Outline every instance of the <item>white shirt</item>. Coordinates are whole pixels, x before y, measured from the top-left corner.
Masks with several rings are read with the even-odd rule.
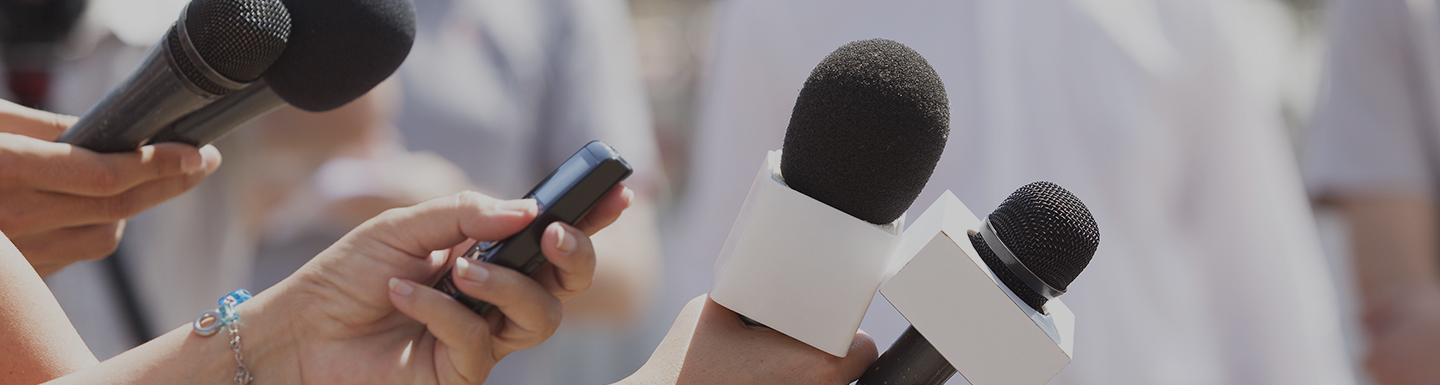
[[[1016,188],[1035,180],[1052,180],[1077,194],[1094,214],[1102,236],[1095,258],[1062,298],[1077,315],[1075,358],[1057,377],[1056,384],[1347,384],[1355,381],[1344,355],[1333,288],[1280,117],[1266,62],[1239,53],[1259,52],[1246,44],[1266,41],[1267,32],[1232,3],[1189,1],[984,0],[960,2],[893,1],[889,2],[736,0],[726,3],[719,19],[715,53],[704,82],[689,195],[680,203],[680,228],[668,246],[671,308],[708,289],[712,265],[765,151],[779,148],[795,98],[809,72],[826,54],[849,41],[881,37],[903,42],[925,56],[945,83],[952,109],[950,140],[933,177],[909,214],[913,218],[948,188],[979,214],[987,213]],[[894,310],[878,296],[862,326],[884,348],[907,326]]]
[[[1440,36],[1429,36],[1425,30],[1440,27],[1440,15],[1433,0],[1397,0],[1365,1],[1343,0],[1334,2],[1327,11],[1330,15],[1330,50],[1328,60],[1328,91],[1317,107],[1306,155],[1306,178],[1313,192],[1321,195],[1336,192],[1433,193],[1436,169],[1440,164],[1440,131],[1436,105],[1440,92],[1435,82],[1440,80],[1440,62],[1426,59],[1440,54]]]

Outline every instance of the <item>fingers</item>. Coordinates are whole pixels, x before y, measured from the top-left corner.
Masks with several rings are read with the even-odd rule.
[[[52,141],[77,121],[77,117],[52,113],[24,107],[9,101],[0,100],[0,132],[22,135],[45,141]]]
[[[627,208],[632,204],[634,197],[634,192],[622,184],[615,187],[580,220],[575,226],[588,235],[592,235],[613,223],[621,214]]]
[[[541,240],[541,250],[550,263],[537,270],[533,276],[538,283],[561,301],[565,301],[587,290],[592,284],[596,266],[596,257],[591,239],[578,229],[560,222],[553,222],[546,229]]]
[[[451,196],[434,199],[411,207],[389,210],[367,222],[357,232],[373,238],[408,255],[424,257],[434,250],[447,249],[469,238],[484,240],[497,240],[522,230],[537,214],[538,210],[534,200],[499,200],[474,192],[465,192]]]
[[[121,238],[124,221],[117,221],[108,223],[54,230],[34,235],[14,238],[11,240],[41,276],[44,277],[78,261],[103,258],[114,252]]]
[[[487,263],[478,263],[461,258],[456,260],[453,279],[457,288],[471,297],[493,304],[504,317],[504,323],[496,331],[495,347],[501,356],[510,352],[535,346],[553,334],[561,320],[561,301],[529,277],[511,269]]]
[[[144,183],[114,196],[90,198],[51,193],[41,193],[28,199],[24,207],[0,207],[6,211],[3,225],[7,227],[24,227],[17,232],[30,233],[74,226],[105,223],[128,218],[185,192],[200,182],[206,175],[202,172],[168,177]]]
[[[46,142],[12,135],[0,135],[0,162],[12,166],[0,171],[0,179],[12,186],[25,186],[34,190],[93,197],[113,196],[149,181],[174,176],[212,171],[220,165],[220,153],[211,146],[201,149],[178,143],[163,143],[123,153],[101,154],[67,144]]]
[[[428,286],[397,278],[390,278],[389,298],[397,310],[422,324],[426,325],[426,329],[448,348],[452,365],[468,383],[480,383],[493,365],[499,360],[487,346],[491,346],[491,327],[484,319],[447,295]]]

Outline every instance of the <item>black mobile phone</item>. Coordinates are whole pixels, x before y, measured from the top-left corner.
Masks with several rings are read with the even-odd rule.
[[[547,261],[541,251],[540,243],[545,229],[553,222],[560,221],[572,225],[583,217],[612,189],[631,174],[634,170],[615,150],[603,142],[596,140],[588,143],[553,171],[523,197],[536,200],[539,210],[537,217],[523,230],[501,241],[477,243],[461,257],[507,267],[528,275],[532,274]],[[456,288],[451,277],[451,272],[446,272],[434,287],[450,295],[482,316],[494,306],[466,295]]]

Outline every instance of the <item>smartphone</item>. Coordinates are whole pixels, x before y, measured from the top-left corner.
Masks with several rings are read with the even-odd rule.
[[[632,167],[611,147],[597,139],[588,143],[554,170],[523,197],[529,199],[535,199],[539,208],[538,216],[523,230],[502,240],[493,242],[478,242],[461,257],[486,262],[517,270],[527,275],[532,274],[548,261],[541,252],[541,239],[546,228],[553,222],[560,221],[572,225],[586,215],[608,192],[633,173]],[[451,272],[446,272],[434,287],[450,295],[477,313],[483,315],[494,306],[466,295],[456,288],[451,277]]]

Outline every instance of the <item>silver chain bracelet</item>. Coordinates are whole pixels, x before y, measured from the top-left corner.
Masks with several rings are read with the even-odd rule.
[[[230,338],[229,344],[234,352],[234,358],[238,367],[237,372],[233,378],[235,385],[248,385],[253,379],[249,369],[243,362],[241,350],[241,341],[239,333],[240,317],[235,307],[252,297],[250,293],[243,289],[239,289],[223,297],[218,302],[219,307],[215,310],[206,311],[197,316],[193,323],[193,331],[198,335],[207,337],[216,334],[221,326],[225,327],[229,334]]]

